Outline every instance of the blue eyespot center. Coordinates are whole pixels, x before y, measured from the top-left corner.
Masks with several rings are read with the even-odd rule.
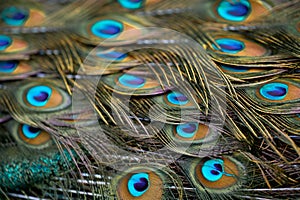
[[[217,8],[217,13],[218,11],[219,16],[226,20],[236,22],[240,22],[245,20],[251,12],[251,5],[248,0],[234,0],[232,1],[224,0],[222,1],[221,1]]]
[[[265,98],[271,100],[281,100],[285,98],[287,94],[288,90],[288,85],[283,83],[275,82],[274,83],[270,83],[266,84],[260,88],[260,94]]]
[[[198,129],[198,123],[187,123],[185,124],[181,124],[176,126],[176,131],[178,135],[184,138],[190,138],[194,137],[194,136],[196,133]]]
[[[245,72],[249,70],[249,68],[241,66],[233,66],[225,65],[221,65],[221,68],[228,71],[237,72]]]
[[[41,107],[46,105],[52,93],[52,89],[50,87],[46,86],[35,86],[31,88],[28,91],[26,96],[27,100],[32,106]]]
[[[213,159],[205,161],[203,165],[201,170],[203,177],[209,181],[214,182],[220,180],[224,173],[224,161],[220,159]]]
[[[189,101],[187,97],[183,94],[179,92],[172,92],[168,94],[167,97],[168,101],[173,104],[178,105],[186,105]]]
[[[141,77],[129,74],[123,74],[123,75],[119,77],[119,82],[123,85],[127,87],[134,88],[140,88],[144,86],[146,81],[143,77]]]
[[[0,35],[0,51],[3,51],[4,50],[11,45],[12,41],[13,40],[9,37],[5,35]]]
[[[101,58],[109,60],[117,61],[121,61],[125,59],[127,56],[127,54],[119,52],[113,51],[109,51],[111,52],[103,53],[97,53],[96,55]]]
[[[37,137],[40,134],[41,130],[42,129],[37,128],[24,124],[22,127],[22,131],[25,137],[29,139],[33,139]]]
[[[211,170],[211,173],[214,175],[219,175],[223,170],[222,165],[218,163],[217,163],[213,165],[215,169],[216,170]]]
[[[121,5],[123,7],[127,9],[132,9],[132,10],[141,8],[142,7],[143,7],[144,0],[118,0],[118,1]]]
[[[123,24],[115,20],[111,20],[107,19],[108,20],[103,20],[99,21],[92,25],[91,30],[94,35],[98,37],[106,39],[109,38],[114,38],[118,36],[123,30]]]
[[[220,49],[214,46],[215,49],[227,53],[235,54],[243,50],[244,48],[244,43],[238,40],[227,38],[220,38],[222,39],[217,39],[216,42],[220,47]]]
[[[29,15],[29,14],[28,10],[21,8],[13,6],[11,6],[6,8],[2,11],[1,16],[2,20],[8,25],[13,26],[20,26],[24,24],[24,23],[27,19]]]
[[[0,74],[1,72],[4,73],[12,73],[16,68],[18,66],[18,62],[16,61],[0,61]]]
[[[146,173],[138,173],[131,176],[128,182],[128,189],[131,195],[135,197],[139,197],[143,195],[149,188],[150,184],[149,179],[149,175]]]

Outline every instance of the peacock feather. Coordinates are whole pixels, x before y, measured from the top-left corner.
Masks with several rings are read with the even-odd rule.
[[[14,0],[0,3],[0,199],[118,199],[122,200],[183,199],[300,199],[300,78],[299,74],[300,30],[300,0],[127,0],[53,0]]]

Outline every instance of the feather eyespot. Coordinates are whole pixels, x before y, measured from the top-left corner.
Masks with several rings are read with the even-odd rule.
[[[26,95],[26,99],[30,105],[37,107],[42,107],[46,105],[50,98],[52,94],[52,90],[50,87],[46,86],[36,86],[29,89]]]
[[[51,134],[37,127],[34,127],[30,125],[26,124],[22,124],[14,120],[10,120],[5,126],[18,145],[30,148],[30,149],[34,148],[35,149],[43,149],[49,147],[53,144],[53,140],[52,139]]]
[[[129,74],[125,74],[121,75],[118,79],[119,83],[126,87],[133,88],[140,88],[144,86],[145,86],[145,82],[146,82],[145,78],[142,77]]]
[[[45,19],[45,14],[41,11],[37,9],[22,7],[24,6],[9,6],[2,10],[1,14],[1,18],[5,24],[9,25],[10,26],[33,26],[41,24],[44,19]]]
[[[219,16],[226,20],[230,21],[239,22],[243,21],[247,18],[251,11],[251,5],[248,0],[233,1],[231,2],[224,0],[220,2],[217,8],[217,13],[218,11]]]
[[[178,135],[179,136],[185,138],[193,138],[198,128],[198,124],[196,123],[188,123],[186,124],[177,125],[176,128],[176,132]]]
[[[144,5],[144,0],[118,0],[119,4],[123,7],[127,9],[131,9],[132,10],[142,8]]]
[[[260,88],[260,94],[265,98],[269,100],[281,100],[285,98],[287,94],[289,88],[287,84],[276,82],[272,82],[274,83],[270,83],[266,84]]]
[[[221,179],[223,175],[228,176],[232,176],[232,174],[228,174],[224,172],[224,161],[221,159],[212,159],[204,162],[202,167],[201,172],[204,178],[209,181],[213,182],[217,181]]]
[[[34,139],[35,138],[40,134],[41,130],[37,128],[26,125],[23,125],[22,128],[22,132],[26,138],[30,139]]]
[[[102,20],[98,21],[92,25],[91,30],[94,35],[101,38],[105,39],[110,38],[114,38],[118,36],[123,30],[124,28],[122,23],[118,21],[110,19],[104,19],[106,20]]]
[[[118,77],[117,84],[117,86],[127,90],[134,90],[134,94],[138,95],[140,94],[147,95],[146,90],[149,92],[149,95],[153,94],[157,94],[163,92],[160,85],[158,81],[156,80],[150,75],[146,73],[147,74],[133,74],[135,73],[130,74],[130,72],[134,72],[134,70],[132,70],[127,73],[123,74],[122,75]]]
[[[0,35],[0,52],[3,51],[1,52],[7,53],[20,51],[24,50],[28,48],[28,43],[20,39],[12,37],[5,35]]]
[[[262,85],[257,88],[256,91],[256,95],[261,99],[274,102],[296,101],[299,100],[300,96],[300,87],[298,86],[299,82],[299,80],[295,79],[290,80],[286,79],[286,80],[282,80],[278,79],[280,80],[270,82]]]
[[[15,61],[11,60],[13,61],[0,61],[0,74],[1,74],[8,79],[6,75],[18,75],[22,76],[26,74],[30,74],[35,73],[35,72],[31,66],[25,62],[19,61]]]
[[[155,172],[157,171],[153,171],[150,169],[138,169],[127,172],[119,179],[117,183],[117,194],[120,199],[136,199],[134,198],[141,199],[139,198],[148,199],[161,199],[161,198],[163,194],[163,179],[159,176],[161,175]]]
[[[143,29],[145,25],[149,26],[147,22],[142,22],[138,19],[131,15],[105,15],[107,16],[95,17],[95,18],[83,21],[78,27],[75,27],[75,32],[79,36],[77,39],[85,43],[89,44],[93,44],[95,45],[102,41],[106,42],[101,43],[102,47],[107,46],[111,46],[117,44],[127,44],[135,40],[148,34],[150,34]]]
[[[1,13],[1,17],[4,22],[8,25],[13,26],[20,26],[24,24],[28,18],[29,17],[29,13],[28,9],[18,7],[14,6],[12,6],[5,8]]]
[[[51,135],[45,131],[35,127],[30,126],[26,124],[20,124],[18,130],[18,137],[23,144],[28,145],[36,147],[44,147],[50,143],[51,141]]]
[[[218,0],[214,5],[214,14],[218,21],[232,22],[237,23],[251,21],[255,20],[255,19],[264,14],[268,13],[271,8],[272,7],[264,2],[252,0],[231,0],[233,1],[225,0]]]
[[[215,128],[211,127],[208,126],[208,125],[196,122],[187,122],[189,123],[185,123],[176,125],[169,124],[165,124],[163,130],[160,134],[159,138],[163,138],[163,142],[167,142],[166,144],[168,145],[181,147],[184,146],[188,147],[187,152],[192,153],[193,153],[195,149],[197,154],[199,153],[198,149],[203,149],[205,148],[213,142],[219,139],[219,135]]]
[[[70,99],[69,95],[65,92],[57,87],[51,86],[47,84],[38,84],[33,82],[29,84],[25,84],[24,86],[20,87],[18,91],[16,92],[17,98],[22,105],[29,109],[32,109],[38,111],[51,111],[63,109],[69,106],[71,102]]]
[[[103,77],[102,80],[109,89],[112,90],[116,91],[117,93],[134,95],[138,96],[139,95],[150,95],[163,93],[164,91],[161,86],[159,82],[155,79],[154,75],[148,70],[144,68],[133,68],[124,73],[120,73],[109,75]]]
[[[149,188],[150,183],[149,180],[149,174],[147,173],[136,173],[138,174],[133,174],[128,181],[128,188],[129,192],[132,196],[137,197],[142,196]]]
[[[169,103],[180,106],[183,105],[184,105],[188,104],[189,100],[188,97],[186,97],[183,93],[179,92],[170,92],[166,97]]]
[[[173,130],[173,135],[178,139],[182,141],[184,141],[197,142],[197,141],[205,139],[209,132],[209,127],[203,124],[193,123],[186,123],[184,124],[176,125]]]
[[[169,106],[173,107],[188,108],[195,108],[197,105],[190,99],[193,97],[190,97],[178,91],[172,91],[164,95],[163,96],[163,101]],[[198,102],[197,98],[196,101]]]
[[[164,199],[164,197],[171,195],[175,199],[182,199],[180,193],[184,191],[182,190],[183,186],[182,182],[179,176],[173,171],[169,168],[158,165],[151,163],[151,166],[147,166],[139,164],[133,166],[133,165],[126,169],[112,178],[111,185],[112,193],[117,195],[117,199],[140,199]],[[176,194],[168,189],[172,186],[178,190],[179,194]]]
[[[270,54],[270,51],[260,44],[254,41],[249,40],[239,35],[233,35],[229,36],[224,35],[220,36],[215,36],[215,41],[218,46],[217,48],[217,46],[213,44],[213,50],[218,53],[233,56],[264,56]]]
[[[226,189],[228,188],[235,187],[237,184],[241,175],[241,169],[242,169],[237,162],[233,159],[232,159],[225,157],[224,157],[216,159],[206,158],[199,160],[195,163],[194,164],[194,170],[196,185],[197,185],[202,188],[203,187],[217,191],[218,190]]]
[[[12,39],[9,37],[5,35],[0,35],[0,51],[3,51],[7,49],[12,43]]]
[[[220,49],[219,49],[215,47],[216,50],[219,50],[226,53],[235,54],[243,50],[245,46],[243,42],[239,40],[228,38],[222,38],[215,40],[216,42],[220,47]]]
[[[0,61],[0,73],[12,73],[16,69],[18,65],[18,61]]]

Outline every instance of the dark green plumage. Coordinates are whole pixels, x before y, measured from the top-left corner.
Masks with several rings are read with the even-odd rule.
[[[164,0],[126,0],[50,1],[46,0],[32,1],[14,0],[0,4],[0,199],[9,199],[154,199],[300,199],[300,151],[299,146],[300,98],[299,53],[300,31],[299,0]]]

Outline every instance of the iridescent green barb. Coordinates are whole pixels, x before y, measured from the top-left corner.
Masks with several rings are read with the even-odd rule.
[[[52,152],[46,153],[49,155],[40,156],[33,160],[25,158],[19,161],[13,160],[9,163],[2,163],[0,168],[1,186],[7,189],[20,189],[25,188],[29,186],[33,186],[36,184],[42,183],[46,180],[52,177],[60,176],[60,175],[69,171],[73,161],[69,153],[65,150],[63,154],[59,152]]]

